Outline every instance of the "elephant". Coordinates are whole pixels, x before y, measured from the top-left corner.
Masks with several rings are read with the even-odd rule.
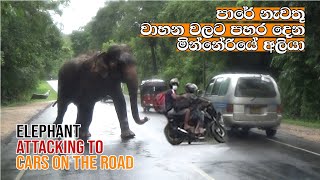
[[[128,88],[133,119],[137,124],[141,125],[150,120],[146,117],[140,120],[137,103],[138,79],[135,60],[131,49],[128,45],[122,44],[116,44],[118,45],[113,45],[105,52],[94,53],[93,55],[83,55],[78,57],[73,60],[67,61],[60,69],[58,75],[58,95],[56,103],[57,103],[57,117],[53,124],[62,124],[64,115],[70,103],[74,103],[77,107],[77,116],[76,123],[81,125],[80,132],[80,137],[86,137],[90,136],[89,127],[92,121],[93,110],[96,102],[100,100],[108,95],[112,97],[120,125],[121,131],[121,138],[125,139],[132,138],[136,135],[130,130],[128,122],[126,104],[124,96],[121,87],[121,82],[126,83]]]

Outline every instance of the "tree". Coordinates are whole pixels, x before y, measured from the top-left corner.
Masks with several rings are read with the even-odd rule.
[[[51,74],[56,64],[61,62],[60,59],[62,44],[61,34],[59,30],[52,21],[49,10],[52,10],[59,14],[58,4],[60,3],[48,1],[20,2],[4,1],[6,2],[1,2],[1,24],[2,30],[1,45],[1,66],[2,70],[1,77],[1,90],[2,105],[11,101],[30,98],[30,93],[35,87],[39,79]]]
[[[89,32],[86,30],[82,30],[80,31],[73,31],[71,35],[70,34],[70,39],[72,43],[71,42],[72,49],[73,51],[75,56],[78,56],[79,54],[86,53],[89,49],[90,48],[89,45],[91,41]]]
[[[287,53],[283,55],[274,54],[272,60],[272,67],[279,71],[279,82],[285,113],[291,117],[299,117],[311,119],[320,119],[320,114],[319,110],[320,102],[320,82],[319,84],[320,76],[320,48],[319,44],[320,38],[320,22],[316,19],[320,17],[320,8],[318,2],[282,2],[282,5],[288,6],[305,7],[306,16],[305,29],[306,27],[305,41],[306,47],[304,53]]]

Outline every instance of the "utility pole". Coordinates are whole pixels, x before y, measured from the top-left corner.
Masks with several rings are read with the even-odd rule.
[[[149,43],[151,51],[151,55],[153,70],[153,75],[156,75],[158,72],[157,64],[156,55],[155,49],[156,47],[156,42],[154,38],[149,38]]]
[[[206,59],[204,59],[203,62],[203,90],[205,90],[206,86]]]

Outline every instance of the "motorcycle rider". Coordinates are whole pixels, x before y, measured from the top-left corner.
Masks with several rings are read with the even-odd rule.
[[[188,124],[188,122],[190,118],[190,109],[188,108],[182,108],[178,110],[175,108],[176,104],[176,101],[185,97],[176,94],[176,91],[179,85],[179,82],[177,78],[174,78],[170,80],[169,85],[170,86],[170,90],[167,91],[165,97],[165,103],[166,113],[174,113],[184,115],[184,120],[185,124],[184,125],[184,129],[187,130],[191,128]]]
[[[187,83],[185,86],[185,90],[186,94],[180,95],[180,98],[176,100],[175,106],[174,108],[176,112],[177,112],[183,109],[189,109],[190,113],[190,117],[184,121],[184,129],[187,130],[191,130],[192,127],[189,124],[190,120],[191,120],[196,123],[196,126],[194,132],[195,134],[199,135],[203,134],[204,130],[203,128],[204,118],[204,114],[201,110],[202,106],[207,106],[211,103],[210,102],[204,99],[197,96],[196,93],[198,89],[198,88],[195,84],[191,83]]]
[[[204,114],[199,108],[199,103],[194,102],[197,100],[200,100],[197,96],[196,94],[198,90],[198,88],[196,84],[191,83],[187,83],[185,86],[185,90],[186,92],[185,96],[189,99],[190,119],[196,121],[197,123],[195,130],[195,134],[202,134],[204,131],[203,125],[204,123]],[[189,123],[188,121],[187,123]]]

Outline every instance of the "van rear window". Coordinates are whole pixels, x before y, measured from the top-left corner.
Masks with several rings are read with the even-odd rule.
[[[262,77],[242,77],[244,78],[239,78],[236,88],[235,92],[235,96],[238,97],[257,97],[266,98],[275,97],[276,95],[275,87],[274,86],[270,78]]]
[[[166,86],[146,86],[141,88],[141,93],[144,94],[152,94],[160,92],[167,90]]]

